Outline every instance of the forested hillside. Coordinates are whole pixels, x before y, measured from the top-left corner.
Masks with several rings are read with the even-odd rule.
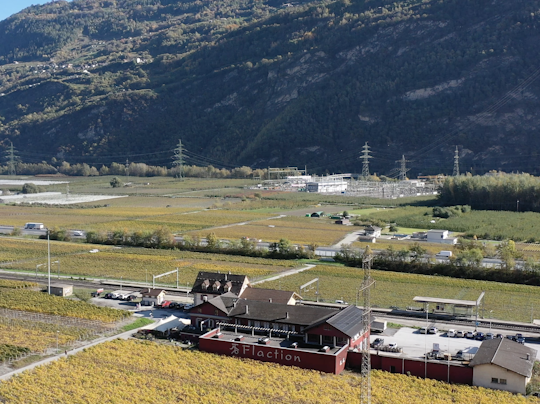
[[[12,142],[24,162],[59,160],[97,164],[126,159],[154,164],[171,163],[172,150],[181,138],[194,164],[269,166],[306,165],[314,171],[361,171],[359,153],[366,140],[372,148],[371,170],[390,176],[404,154],[413,174],[452,173],[454,149],[458,145],[462,171],[522,170],[538,174],[540,91],[540,0],[393,0],[291,2],[248,0],[72,0],[34,6],[0,22],[0,140],[5,148]]]

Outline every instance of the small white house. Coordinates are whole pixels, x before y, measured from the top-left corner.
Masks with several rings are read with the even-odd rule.
[[[152,289],[149,288],[141,290],[142,299],[141,304],[142,305],[160,305],[163,303],[165,296],[165,290],[159,289]]]
[[[473,385],[487,388],[503,390],[515,393],[526,394],[526,386],[529,382],[531,378],[537,351],[522,344],[510,340],[506,338],[496,339],[484,340],[470,364],[473,369]]]
[[[381,236],[381,234],[382,228],[377,226],[368,226],[366,227],[365,228],[365,236],[375,237],[376,238]]]
[[[435,243],[452,244],[452,245],[457,244],[457,238],[453,237],[451,237],[449,231],[447,230],[429,230],[427,233],[427,242]]]

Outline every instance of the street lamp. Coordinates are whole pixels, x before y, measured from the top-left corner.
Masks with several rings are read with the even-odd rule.
[[[491,316],[492,318],[491,314],[493,311],[494,310],[490,310],[489,313],[490,313],[489,326],[489,330],[490,334],[492,330],[492,320]]]
[[[428,319],[429,307],[429,303],[426,303],[426,319],[425,338],[425,378],[427,378],[427,343],[428,325]]]
[[[48,268],[48,293],[50,296],[51,292],[51,271],[50,252],[50,233],[48,228],[47,230],[47,234],[48,252],[48,262],[47,260]]]

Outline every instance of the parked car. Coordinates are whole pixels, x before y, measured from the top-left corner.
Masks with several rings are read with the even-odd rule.
[[[432,327],[428,328],[428,333],[431,334],[437,334],[438,332],[438,328],[436,327]]]
[[[498,333],[499,334],[496,334],[495,338],[498,338],[503,339],[504,338],[502,334]]]
[[[102,294],[99,292],[92,292],[91,295],[91,297],[98,297]]]
[[[464,338],[465,336],[465,332],[460,330],[458,330],[457,332],[456,330],[456,334],[455,337],[458,338]]]
[[[488,332],[488,333],[485,334],[485,339],[488,340],[493,339],[495,338],[494,334]]]
[[[382,338],[377,338],[371,343],[371,347],[374,348],[379,348],[383,346],[384,344],[384,339]]]
[[[72,233],[73,237],[74,236],[80,237],[85,235],[84,234],[83,232],[78,230],[74,230]]]
[[[419,333],[422,334],[427,334],[428,332],[428,331],[426,327],[422,327],[419,329]]]
[[[447,331],[446,336],[448,337],[452,337],[452,338],[456,337],[456,331],[452,329],[451,329]]]
[[[521,344],[524,344],[525,342],[525,338],[523,337],[517,337],[516,336],[515,341]]]
[[[388,345],[389,348],[397,348],[397,342],[390,342]]]
[[[472,331],[467,331],[465,335],[465,338],[470,339],[474,339],[475,335]]]
[[[104,298],[108,299],[112,299],[113,298],[112,293],[106,293],[104,297]]]
[[[475,339],[481,341],[485,339],[485,334],[482,332],[477,332],[475,336]]]

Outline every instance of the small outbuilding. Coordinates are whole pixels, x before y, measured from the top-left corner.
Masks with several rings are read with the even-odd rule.
[[[427,242],[437,243],[450,244],[457,244],[457,240],[458,241],[456,237],[451,237],[450,232],[447,230],[440,230],[432,229],[434,230],[429,230],[427,233]]]
[[[61,284],[55,284],[50,286],[50,293],[54,295],[63,297],[67,296],[71,296],[73,293],[73,285]]]
[[[142,298],[141,305],[145,306],[154,305],[160,305],[163,303],[165,296],[165,290],[161,289],[156,289],[146,288],[141,291]]]
[[[380,237],[381,236],[382,228],[377,226],[369,226],[365,227],[365,236],[378,237]]]

